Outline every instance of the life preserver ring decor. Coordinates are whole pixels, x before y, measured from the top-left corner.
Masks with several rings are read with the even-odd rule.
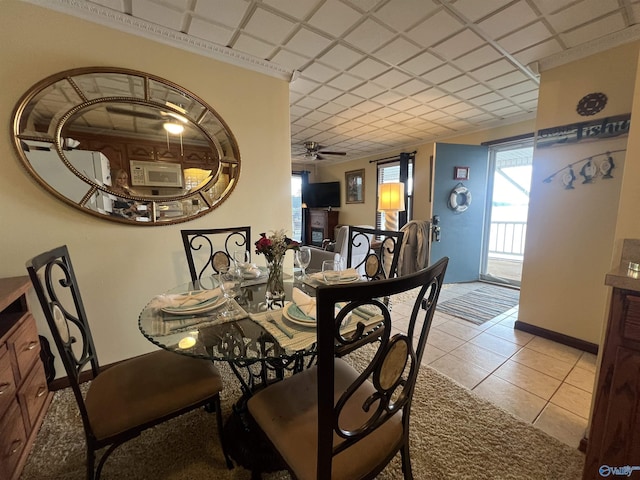
[[[468,189],[461,183],[460,183],[451,191],[449,199],[449,207],[453,210],[457,212],[463,212],[467,210],[470,205],[472,201],[472,196]],[[462,201],[458,201],[460,197],[462,197]]]

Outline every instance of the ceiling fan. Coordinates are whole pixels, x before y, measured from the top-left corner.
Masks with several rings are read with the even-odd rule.
[[[122,115],[129,117],[135,117],[147,119],[152,120],[161,120],[162,118],[158,113],[147,111],[145,111],[135,108],[112,106],[107,106],[106,109],[107,113]]]
[[[328,151],[323,150],[324,147],[313,141],[305,141],[304,145],[306,152],[304,156],[313,160],[321,160],[325,158],[321,155],[338,155],[342,156],[346,155],[346,152],[342,152]]]

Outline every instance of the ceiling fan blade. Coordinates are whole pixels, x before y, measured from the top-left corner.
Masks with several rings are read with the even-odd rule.
[[[325,151],[321,151],[317,153],[320,153],[330,155],[342,155],[342,156],[346,155],[346,152],[339,152]]]
[[[149,119],[154,120],[160,120],[162,117],[156,114],[142,111],[138,110],[133,110],[125,108],[116,107],[110,106],[106,107],[107,112],[114,114],[118,114],[128,116],[132,116],[136,117]]]

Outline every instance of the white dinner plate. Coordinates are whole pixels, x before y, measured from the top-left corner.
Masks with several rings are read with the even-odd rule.
[[[292,302],[287,305],[283,310],[283,313],[286,318],[293,323],[307,327],[314,327],[316,323],[316,319],[312,317],[305,315],[299,308],[296,304]]]
[[[174,307],[169,306],[161,308],[162,311],[173,315],[193,315],[207,312],[216,308],[223,304],[226,299],[222,296],[216,296],[195,305],[188,306]]]

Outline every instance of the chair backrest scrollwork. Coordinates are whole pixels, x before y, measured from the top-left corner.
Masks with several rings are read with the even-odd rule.
[[[99,373],[100,368],[90,328],[67,247],[66,245],[43,253],[29,260],[26,265],[30,278],[66,371],[69,382],[81,413],[85,432],[91,435],[91,430],[83,394],[80,388],[80,374],[89,364],[94,379]]]
[[[448,261],[446,257],[429,267],[406,276],[372,282],[365,282],[335,286],[322,286],[317,289],[318,346],[317,375],[318,385],[333,385],[337,376],[336,369],[343,350],[352,351],[355,343],[360,342],[366,333],[362,324],[353,332],[342,335],[343,325],[355,313],[364,309],[379,314],[384,327],[371,359],[358,370],[357,378],[350,384],[333,388],[318,388],[318,462],[317,478],[331,478],[333,457],[392,422],[402,426],[402,438],[397,448],[409,443],[409,422],[411,402],[428,335],[443,282]],[[391,333],[392,321],[390,311],[381,298],[413,290],[418,289],[406,333]]]
[[[362,272],[364,271],[364,276],[369,280],[380,280],[390,278],[397,276],[398,261],[404,233],[400,232],[353,226],[349,226],[348,241],[347,267],[354,268]],[[369,252],[359,263],[354,264],[351,253],[356,248],[362,250],[364,245],[364,250]]]
[[[236,227],[213,229],[181,230],[181,234],[188,265],[192,281],[196,281],[204,276],[218,274],[220,270],[228,267],[233,260],[233,254],[234,250],[246,249],[250,254],[251,250],[251,226]]]

